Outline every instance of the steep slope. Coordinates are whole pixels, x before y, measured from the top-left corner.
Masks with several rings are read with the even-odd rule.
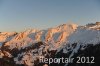
[[[9,40],[13,39],[13,37],[18,33],[14,32],[1,32],[0,35],[0,47],[4,42],[11,41]]]
[[[70,24],[68,25],[64,24],[62,25],[61,25],[55,28],[51,28],[47,30],[30,30],[23,32],[20,33],[15,36],[12,40],[5,43],[4,46],[9,46],[9,49],[12,49],[16,47],[16,48],[20,49],[32,44],[32,43],[36,43],[37,42],[42,41],[46,43],[52,44],[57,48],[59,48],[57,47],[61,45],[65,42],[66,42],[67,37],[72,33],[73,33],[73,30],[74,32],[77,27],[78,26],[74,24]]]
[[[57,27],[53,28],[50,28],[46,30],[34,30],[36,29],[29,30],[19,33],[18,34],[14,36],[12,40],[8,41],[2,45],[4,46],[1,47],[1,51],[0,54],[1,58],[5,59],[9,61],[11,61],[15,64],[22,65],[22,64],[30,66],[33,66],[35,62],[36,65],[35,61],[41,57],[45,57],[53,54],[51,53],[54,52],[60,47],[64,44],[66,43],[67,37],[71,34],[77,29],[77,25],[75,24],[64,24]],[[40,41],[40,45],[38,45],[39,43]],[[20,61],[19,59],[20,57]]]
[[[67,63],[63,64],[58,64],[58,66],[63,65],[64,66],[68,66],[72,65],[73,66],[76,64],[76,66],[81,66],[79,65],[88,66],[97,66],[98,62],[99,61],[100,61],[99,54],[100,56],[99,50],[100,52],[100,49],[97,47],[100,47],[100,28],[99,30],[100,26],[100,25],[95,24],[91,26],[90,25],[78,27],[76,31],[69,36],[67,42],[68,40],[67,44],[66,44],[60,48],[58,49],[57,54],[55,57],[57,56],[58,57],[64,57],[71,58],[75,58],[74,62],[75,60],[74,64]],[[83,63],[78,64],[75,62],[77,62],[76,58],[77,60],[77,57],[85,57],[83,56],[88,57],[95,57],[95,63],[93,64],[94,63],[89,63],[87,64],[85,63],[81,64]],[[95,55],[96,51],[98,54]],[[89,55],[84,55],[87,54]],[[98,57],[98,61],[97,60]],[[94,50],[91,50],[92,49]]]
[[[93,63],[89,63],[86,65],[84,63],[81,65],[85,66],[97,66],[98,62],[96,61],[100,61],[99,54],[100,56],[100,49],[97,47],[100,47],[100,25],[97,23],[93,24],[88,24],[84,26],[78,26],[75,24],[64,24],[54,28],[50,28],[46,30],[40,30],[32,29],[16,34],[12,39],[8,41],[3,44],[0,50],[0,64],[3,64],[3,66],[7,66],[5,65],[14,66],[55,66],[53,65],[60,66],[79,66],[82,64],[76,64],[77,58],[78,57],[86,56],[86,57],[90,56],[88,57],[94,56],[96,60],[95,59],[95,64]],[[48,62],[46,63],[39,63],[39,60],[41,57],[46,58],[59,58],[63,57],[66,58],[75,58],[74,62],[73,64],[67,63],[62,63],[56,64],[58,63],[53,63],[49,64]],[[98,54],[95,55],[96,51]],[[9,64],[14,64],[12,65]],[[90,54],[89,52],[90,50]]]

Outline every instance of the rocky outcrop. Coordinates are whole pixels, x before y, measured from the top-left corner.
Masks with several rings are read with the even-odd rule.
[[[79,65],[86,66],[97,66],[98,63],[99,65],[98,61],[100,61],[99,54],[100,56],[100,48],[99,50],[100,44],[100,30],[99,32],[100,25],[94,24],[91,25],[93,26],[88,25],[84,26],[78,26],[75,24],[64,24],[54,28],[50,28],[46,30],[39,30],[33,29],[27,30],[23,32],[19,33],[0,33],[0,42],[1,46],[0,51],[0,64],[3,66],[56,66],[81,66]],[[46,58],[53,58],[51,59],[58,58],[62,58],[60,57],[67,58],[76,58],[73,61],[73,63],[58,63],[60,64],[54,63],[50,63],[52,64],[46,63],[39,63],[39,60],[41,57]],[[83,57],[81,56],[89,57],[93,56],[95,58],[94,63],[83,64],[83,63],[78,64],[76,63],[77,59],[77,57]]]

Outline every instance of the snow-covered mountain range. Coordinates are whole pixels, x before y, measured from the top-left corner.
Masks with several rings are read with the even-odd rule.
[[[71,57],[76,57],[75,55],[79,54],[84,51],[88,48],[90,49],[92,47],[87,47],[90,46],[95,47],[95,46],[99,47],[100,41],[100,23],[98,22],[94,23],[93,25],[93,23],[85,25],[86,26],[79,26],[75,24],[64,24],[57,27],[46,29],[48,30],[44,30],[30,29],[23,32],[18,33],[16,32],[0,32],[0,64],[2,66],[55,66],[53,65],[62,66],[72,66],[68,63],[62,64],[57,64],[51,63],[53,64],[43,63],[39,63],[39,58],[42,57],[47,58],[64,57],[73,58]],[[93,51],[95,52],[95,48]],[[78,66],[77,64],[76,66]],[[98,53],[99,55],[99,52]]]

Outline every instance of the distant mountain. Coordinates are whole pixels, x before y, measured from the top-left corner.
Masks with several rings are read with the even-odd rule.
[[[1,32],[0,35],[0,46],[1,44],[0,53],[0,65],[3,66],[56,66],[54,65],[59,66],[97,66],[99,64],[100,58],[100,24],[99,22],[94,23],[93,25],[93,23],[85,25],[86,26],[79,26],[75,24],[64,24],[57,27],[46,29],[48,30],[44,30],[30,29],[20,33],[12,32]],[[58,58],[74,58],[73,63],[61,63],[63,62],[57,63],[40,63],[39,60],[41,57],[46,58],[53,58],[51,59]],[[77,61],[80,57],[80,63],[77,63]],[[87,62],[88,60],[88,64]],[[89,62],[90,61],[92,62]]]

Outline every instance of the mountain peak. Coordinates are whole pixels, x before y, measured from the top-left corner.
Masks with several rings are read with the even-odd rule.
[[[94,23],[88,24],[86,26],[82,26],[82,27],[75,24],[63,24],[59,26],[55,27],[45,30],[29,29],[28,30],[15,34],[17,33],[10,33],[6,32],[2,33],[1,31],[0,36],[0,44],[3,44],[1,48],[3,50],[0,50],[0,58],[4,59],[6,55],[7,58],[13,58],[13,62],[20,65],[21,64],[23,64],[27,66],[34,66],[36,60],[41,56],[45,57],[55,55],[55,53],[60,51],[60,50],[64,51],[61,53],[66,53],[70,54],[70,53],[67,53],[71,51],[72,51],[71,53],[72,54],[68,57],[72,57],[74,54],[75,52],[76,54],[81,47],[82,50],[85,49],[84,47],[90,44],[94,45],[98,44],[99,41],[100,43],[100,31],[98,30],[100,26],[100,23],[98,22]]]
[[[83,27],[96,30],[100,30],[100,22],[95,22],[97,23],[90,23]]]
[[[64,24],[57,26],[60,28],[61,27],[65,28],[66,26],[71,27],[74,29],[75,29],[79,26],[76,24],[73,23],[69,24]]]

